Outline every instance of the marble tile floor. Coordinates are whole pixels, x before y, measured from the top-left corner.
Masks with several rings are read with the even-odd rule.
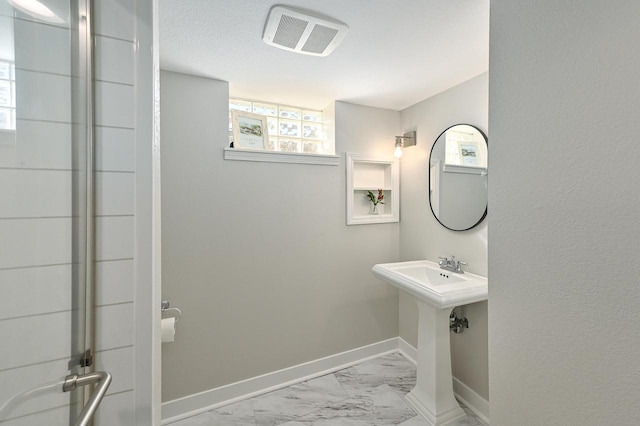
[[[380,426],[394,425],[405,426],[427,426],[428,424],[409,407],[403,398],[415,385],[416,375],[415,366],[400,354],[396,352],[323,376],[207,412],[172,424],[172,426],[310,426],[367,426],[371,425]],[[450,426],[488,426],[464,406],[468,415]]]

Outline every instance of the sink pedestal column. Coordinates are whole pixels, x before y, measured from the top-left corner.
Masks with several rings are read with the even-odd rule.
[[[445,425],[466,415],[454,397],[451,365],[449,319],[449,315],[452,308],[438,309],[420,301],[416,301],[419,311],[418,343],[417,352],[417,379],[416,386],[406,397],[411,407],[434,426]]]

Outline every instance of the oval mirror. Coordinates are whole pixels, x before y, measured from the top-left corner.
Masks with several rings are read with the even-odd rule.
[[[432,212],[439,223],[450,230],[459,231],[468,230],[480,224],[487,214],[487,156],[488,152],[487,143],[487,138],[483,132],[474,126],[463,124],[457,124],[443,131],[435,141],[430,154],[429,193],[429,200]]]

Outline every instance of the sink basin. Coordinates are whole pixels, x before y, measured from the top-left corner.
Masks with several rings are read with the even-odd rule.
[[[409,293],[416,298],[433,306],[438,309],[451,308],[458,306],[486,300],[488,296],[488,283],[487,278],[469,273],[459,274],[441,269],[437,263],[424,260],[382,264],[375,265],[372,270],[375,275],[385,281]]]
[[[376,276],[410,294],[418,306],[417,380],[414,389],[406,395],[406,400],[413,409],[423,417],[427,424],[434,426],[448,425],[466,416],[454,395],[451,368],[449,317],[452,307],[488,300],[488,282],[486,278],[470,273],[459,274],[441,269],[437,263],[424,260],[374,265],[372,271]]]

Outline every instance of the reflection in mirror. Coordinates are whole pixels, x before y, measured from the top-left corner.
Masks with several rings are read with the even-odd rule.
[[[483,132],[474,126],[463,124],[459,124],[450,127],[440,134],[432,148],[430,158],[429,189],[429,198],[431,209],[436,219],[445,227],[451,230],[460,231],[471,229],[481,223],[487,212],[487,177],[488,169],[487,158],[488,154],[487,139]]]

